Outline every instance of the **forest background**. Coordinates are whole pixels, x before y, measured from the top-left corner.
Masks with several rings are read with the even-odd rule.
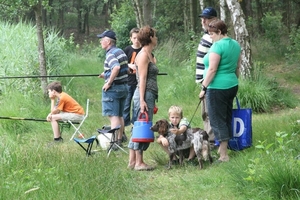
[[[94,77],[31,78],[17,79],[2,78],[12,76],[82,74],[100,74],[102,70],[105,52],[100,48],[96,35],[107,29],[112,29],[117,33],[118,41],[117,45],[122,48],[129,44],[129,29],[149,24],[158,30],[159,43],[155,52],[160,72],[167,72],[168,76],[159,76],[159,112],[153,119],[167,118],[167,110],[172,103],[184,107],[184,114],[189,120],[196,113],[191,125],[195,127],[202,127],[202,121],[199,110],[195,110],[198,103],[199,86],[195,84],[195,70],[196,50],[202,34],[201,23],[198,16],[203,8],[207,6],[215,7],[229,27],[231,37],[245,41],[246,47],[248,42],[250,55],[245,69],[250,71],[241,78],[238,96],[242,107],[250,107],[253,111],[253,147],[239,152],[230,151],[231,162],[221,165],[206,166],[201,172],[196,166],[175,167],[168,172],[164,167],[167,161],[167,157],[155,142],[145,154],[146,161],[158,167],[153,172],[139,173],[126,169],[128,156],[121,152],[113,152],[108,159],[104,150],[88,158],[74,141],[67,142],[73,130],[64,130],[65,143],[54,148],[48,148],[47,143],[53,139],[49,123],[30,121],[1,119],[0,132],[2,139],[0,143],[0,173],[3,180],[0,185],[2,199],[127,199],[300,199],[299,140],[299,91],[300,17],[299,13],[300,1],[293,0],[285,1],[266,0],[262,1],[199,1],[193,0],[177,1],[173,0],[75,1],[8,1],[0,0],[1,11],[0,68],[0,106],[0,116],[19,117],[42,119],[48,114],[50,103],[44,90],[46,84],[56,79],[63,83],[65,91],[73,96],[85,107],[86,98],[90,99],[90,112],[87,120],[82,128],[86,136],[95,135],[97,129],[110,122],[101,116],[101,96],[100,91],[103,81]],[[126,135],[130,135],[130,127],[126,128]],[[234,20],[237,12],[240,20]],[[244,24],[235,22],[244,20]],[[236,29],[243,30],[241,34]]]

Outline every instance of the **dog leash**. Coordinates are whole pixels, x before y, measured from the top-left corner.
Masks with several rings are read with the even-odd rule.
[[[198,108],[199,108],[201,101],[201,99],[200,99],[195,111],[190,121],[189,122],[188,127],[189,127],[196,113]]]

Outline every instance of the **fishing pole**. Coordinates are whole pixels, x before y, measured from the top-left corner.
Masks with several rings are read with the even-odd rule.
[[[36,121],[43,122],[47,122],[47,120],[45,119],[40,119],[32,118],[28,118],[14,117],[6,117],[0,116],[0,119],[4,119],[15,120],[23,120]]]
[[[14,117],[8,117],[0,116],[0,119],[16,120],[23,120],[32,121],[45,122],[49,122],[45,119],[30,118]],[[60,121],[62,120],[58,121],[58,123],[69,123],[66,121]],[[75,122],[71,122],[74,124],[78,124],[81,122],[73,121]]]
[[[44,78],[61,77],[87,77],[98,76],[101,74],[70,74],[68,75],[49,75],[41,76],[37,75],[25,76],[12,76],[0,77],[0,79],[8,79],[25,78]],[[169,75],[166,73],[158,73],[158,75]]]

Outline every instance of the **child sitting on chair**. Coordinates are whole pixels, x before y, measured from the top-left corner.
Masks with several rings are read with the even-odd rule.
[[[62,88],[61,83],[56,81],[51,83],[47,86],[49,97],[51,100],[51,110],[46,119],[47,121],[51,122],[51,124],[54,136],[54,142],[62,142],[63,140],[60,133],[59,128],[58,121],[62,120],[63,121],[82,121],[84,117],[84,110],[79,104],[76,100],[74,100],[71,96],[64,92],[62,92]]]
[[[167,136],[165,138],[163,135],[159,135],[157,142],[161,145],[163,149],[168,155],[170,154],[169,149],[169,143],[168,138],[170,139],[172,138],[173,139],[176,137],[170,137],[172,134],[177,135],[179,135],[185,133],[190,127],[189,123],[186,118],[183,118],[183,112],[181,107],[177,106],[171,106],[168,111],[171,129],[170,127],[169,132]],[[194,148],[189,148],[189,152],[188,161],[190,161],[195,157],[195,153],[193,149]],[[177,163],[179,161],[178,160],[175,155],[173,158],[173,162]]]

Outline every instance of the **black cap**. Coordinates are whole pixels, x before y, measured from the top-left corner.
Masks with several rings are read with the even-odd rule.
[[[210,19],[214,17],[217,17],[217,13],[215,9],[211,7],[209,7],[205,8],[202,12],[203,13],[198,16],[201,17]]]
[[[102,34],[98,34],[97,37],[99,38],[108,37],[112,39],[116,40],[116,35],[113,31],[109,30],[104,31]]]

